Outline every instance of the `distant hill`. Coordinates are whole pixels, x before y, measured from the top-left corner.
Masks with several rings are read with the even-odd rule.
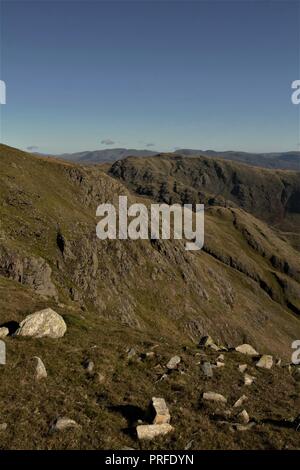
[[[295,151],[271,153],[252,153],[236,151],[222,151],[218,152],[213,150],[178,149],[173,154],[192,157],[201,155],[206,157],[219,158],[241,162],[249,165],[273,169],[285,169],[289,170],[300,171],[300,152]],[[148,157],[160,154],[156,151],[143,149],[113,148],[109,149],[77,152],[75,153],[66,153],[53,156],[57,158],[82,164],[112,163],[118,160],[121,160],[129,156]]]
[[[66,153],[56,156],[56,158],[61,158],[65,160],[71,161],[84,164],[89,164],[113,162],[125,158],[129,156],[152,156],[158,153],[154,151],[120,148],[112,148],[114,149],[109,149],[89,151],[85,151],[73,153]]]
[[[234,151],[221,151],[219,152],[211,150],[177,149],[174,153],[181,155],[191,156],[198,155],[196,156],[202,155],[207,157],[220,158],[245,163],[250,165],[273,169],[286,169],[300,171],[300,152],[296,151],[269,153],[253,153]]]

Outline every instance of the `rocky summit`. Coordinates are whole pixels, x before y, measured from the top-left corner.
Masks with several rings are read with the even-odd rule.
[[[192,157],[170,154],[125,158],[110,165],[86,165],[31,154],[0,144],[0,342],[1,346],[0,383],[1,449],[299,449],[299,367],[292,362],[292,342],[300,338],[300,172],[258,168],[206,156]],[[118,201],[119,195],[126,195],[131,203],[141,202],[148,207],[152,203],[205,204],[205,241],[202,251],[186,251],[183,240],[99,240],[96,235],[96,210],[99,204]]]

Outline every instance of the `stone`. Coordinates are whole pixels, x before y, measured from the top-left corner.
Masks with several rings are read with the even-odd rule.
[[[45,337],[58,338],[63,337],[67,329],[65,322],[62,317],[50,308],[46,308],[46,309],[33,313],[27,316],[21,323],[15,334],[17,336],[25,336],[39,338]]]
[[[241,345],[240,345],[235,348],[237,352],[239,352],[242,354],[248,355],[252,357],[256,357],[260,355],[259,354],[251,345],[247,344],[243,344]]]
[[[176,369],[181,361],[181,358],[178,356],[173,356],[169,361],[166,366],[169,370],[171,370]]]
[[[238,416],[237,415],[239,421],[243,424],[248,424],[250,420],[249,416],[246,410],[245,409],[239,413]]]
[[[210,347],[213,343],[214,345],[214,342],[212,338],[209,335],[201,337],[200,341],[199,342],[199,347]]]
[[[136,350],[134,348],[130,348],[127,354],[127,358],[130,359],[131,359],[136,356]]]
[[[1,327],[0,330],[0,338],[3,338],[9,335],[9,329],[5,327]]]
[[[248,366],[246,365],[248,364],[240,364],[239,367],[238,366],[240,372],[243,373],[245,372]]]
[[[0,431],[5,431],[6,430],[8,426],[7,423],[1,423],[0,426]]]
[[[150,408],[150,415],[153,416],[154,414],[153,424],[160,424],[169,423],[170,421],[170,413],[165,401],[164,398],[161,398],[153,397],[151,401]]]
[[[203,399],[208,401],[212,401],[224,403],[227,403],[227,399],[221,394],[213,392],[204,392],[203,395]]]
[[[95,365],[93,361],[88,359],[86,359],[83,364],[84,366],[84,367],[89,375],[93,375],[94,373],[94,369]]]
[[[248,398],[246,395],[242,395],[234,404],[233,406],[234,408],[242,406],[244,402],[245,402],[249,399]]]
[[[217,361],[216,364],[217,369],[218,368],[226,366],[225,365],[225,363],[223,362]]]
[[[255,379],[256,378],[248,374],[245,374],[244,377],[244,384],[248,386],[252,384]]]
[[[247,424],[243,424],[235,423],[234,426],[237,431],[246,431],[250,430],[254,425],[255,427],[255,422],[251,422]]]
[[[174,428],[168,423],[164,423],[162,424],[138,425],[136,429],[137,433],[137,436],[139,440],[150,440],[156,437],[165,435],[172,431]]]
[[[35,371],[35,379],[38,381],[42,379],[47,378],[47,372],[45,366],[43,362],[39,357],[36,356],[33,358],[37,360],[37,363]]]
[[[204,362],[202,365],[202,370],[204,374],[207,378],[212,378],[213,376],[213,371],[212,366],[210,362]]]
[[[220,354],[217,358],[217,361],[224,361],[225,359],[224,354]]]
[[[273,357],[270,355],[263,355],[256,364],[256,367],[267,369],[271,369],[273,365]]]
[[[54,431],[62,431],[66,429],[74,428],[78,428],[79,426],[77,422],[67,417],[61,417],[63,418],[58,418],[54,424],[51,429]]]

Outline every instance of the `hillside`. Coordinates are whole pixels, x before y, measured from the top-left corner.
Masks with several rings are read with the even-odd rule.
[[[284,364],[291,361],[291,342],[300,337],[300,261],[296,228],[299,218],[299,173],[250,169],[246,166],[210,159],[188,160],[173,156],[130,158],[114,163],[108,175],[98,166],[87,166],[34,156],[1,144],[0,149],[0,306],[1,324],[20,321],[28,314],[50,306],[66,320],[68,330],[60,340],[6,337],[7,364],[0,367],[0,417],[9,424],[0,444],[3,448],[117,448],[139,446],[134,436],[123,429],[142,414],[152,396],[164,396],[170,406],[176,431],[173,437],[151,442],[147,448],[183,448],[193,438],[192,448],[265,448],[271,443],[274,448],[297,447],[298,437],[293,425],[276,428],[276,424],[300,413],[297,383],[286,367],[278,367],[271,371],[257,371],[257,382],[247,393],[251,395],[249,410],[255,417],[260,433],[229,434],[199,402],[201,392],[217,387],[233,401],[243,390],[237,366],[246,359],[231,349],[240,343],[249,343],[259,351],[281,357]],[[203,197],[208,205],[206,213],[205,246],[201,252],[186,252],[182,241],[101,241],[96,238],[96,207],[102,202],[116,202],[119,195],[128,195],[130,200],[148,204],[153,200],[197,202]],[[216,371],[213,380],[207,383],[199,365],[198,339],[208,334],[227,348],[224,370]],[[47,432],[56,415],[72,417],[82,426],[65,434],[53,435]],[[36,384],[32,378],[32,359],[35,355],[42,358],[48,370],[48,380]],[[181,367],[161,381],[166,362],[176,354],[181,355]],[[95,362],[97,375],[90,377],[82,365],[87,358]],[[216,351],[206,351],[208,360],[216,361]],[[289,224],[291,233],[285,235],[282,231],[283,224]],[[33,433],[28,437],[28,422]],[[249,371],[254,367],[247,358]],[[274,389],[278,393],[272,403]]]

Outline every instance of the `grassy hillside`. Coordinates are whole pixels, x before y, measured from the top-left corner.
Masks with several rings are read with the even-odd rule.
[[[128,195],[131,201],[151,202],[151,198],[136,193],[139,175],[144,174],[144,165],[151,165],[161,179],[165,173],[169,185],[169,159],[133,160],[139,171],[127,178],[125,172],[120,182],[97,167],[86,167],[35,156],[0,145],[0,315],[2,324],[11,321],[20,322],[27,314],[49,306],[66,318],[68,329],[65,337],[59,340],[6,337],[8,364],[0,369],[1,419],[9,424],[1,440],[2,448],[116,448],[139,445],[133,435],[124,431],[133,415],[135,419],[153,395],[164,396],[170,404],[176,432],[172,437],[148,445],[178,448],[185,446],[193,432],[193,448],[240,448],[264,447],[268,441],[277,448],[290,439],[292,447],[297,445],[293,430],[283,428],[279,436],[272,428],[261,429],[265,439],[262,443],[257,435],[231,435],[211,419],[209,410],[199,405],[200,392],[209,387],[219,387],[233,400],[243,389],[237,370],[238,362],[246,360],[233,351],[227,354],[225,372],[217,371],[211,384],[207,383],[199,371],[197,342],[202,335],[209,334],[228,348],[247,341],[263,353],[269,352],[290,362],[292,340],[300,338],[299,303],[299,254],[284,236],[256,215],[255,210],[238,204],[213,204],[206,212],[205,248],[200,252],[185,252],[182,241],[99,241],[96,236],[96,207],[102,202],[116,202],[118,195]],[[266,373],[258,372],[259,380],[249,393],[263,404],[257,412],[257,420],[288,416],[286,406],[298,407],[294,380],[285,368]],[[48,432],[51,422],[58,415],[66,415],[81,423],[81,428],[57,435]],[[163,369],[170,355],[182,355],[182,374],[177,371],[165,381],[159,381],[159,363]],[[33,381],[32,356],[41,356],[48,370],[48,380],[37,384]],[[88,357],[96,363],[96,371],[106,376],[100,383],[98,375],[89,378],[81,362]],[[297,188],[298,180],[288,174],[276,174],[275,178]],[[268,414],[273,387],[278,391],[278,399]],[[177,184],[188,185],[189,175],[181,178],[181,168]],[[128,359],[127,350],[134,347],[137,353],[132,361]],[[155,351],[154,359],[146,359],[145,352]],[[213,170],[210,179],[216,181]],[[221,196],[226,203],[227,193]],[[253,400],[251,411],[256,409]]]

